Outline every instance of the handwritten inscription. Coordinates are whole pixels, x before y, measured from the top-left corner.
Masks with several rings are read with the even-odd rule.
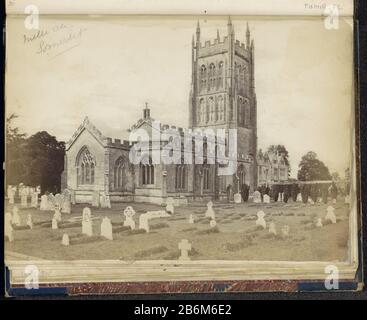
[[[77,27],[61,23],[45,29],[40,29],[30,34],[23,34],[23,45],[31,45],[36,48],[35,53],[39,55],[44,56],[56,57],[80,45],[83,36],[87,29],[83,27]]]

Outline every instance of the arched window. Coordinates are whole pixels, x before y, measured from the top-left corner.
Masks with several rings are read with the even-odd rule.
[[[212,97],[210,97],[208,101],[209,111],[209,120],[210,122],[214,122],[215,120],[215,107],[214,98]]]
[[[245,176],[245,169],[243,165],[241,164],[238,168],[238,172],[239,184],[240,190],[242,186],[242,185],[246,183]]]
[[[223,61],[220,61],[218,65],[218,71],[217,84],[217,88],[222,88],[223,86],[224,70],[224,65]]]
[[[205,65],[202,65],[200,69],[200,89],[201,91],[205,90],[205,89],[207,85],[207,71]]]
[[[206,108],[205,101],[202,97],[202,99],[200,99],[200,107],[199,105],[200,113],[200,122],[203,123],[206,121]]]
[[[123,188],[124,184],[127,181],[123,181],[126,179],[126,162],[124,158],[123,157],[119,157],[116,161],[114,167],[114,185],[115,189],[119,189]]]
[[[243,102],[242,98],[238,98],[237,103],[237,110],[238,116],[237,114],[238,119],[238,123],[239,125],[243,125]]]
[[[203,176],[203,189],[206,190],[210,190],[210,168],[205,159],[202,169],[203,167],[203,172],[202,170]]]
[[[153,185],[154,183],[154,166],[151,159],[149,159],[149,163],[147,164],[140,164],[140,169],[141,179],[142,185]]]
[[[184,190],[186,187],[186,166],[184,163],[184,158],[183,160],[182,158],[181,163],[182,164],[176,165],[175,180],[175,186],[177,190]]]
[[[249,104],[247,100],[246,100],[243,102],[244,106],[243,104],[243,108],[245,111],[245,115],[244,124],[246,127],[250,125],[251,114],[250,113],[250,108]]]
[[[208,88],[210,89],[214,89],[215,86],[215,82],[216,72],[214,63],[211,63],[209,66],[209,79]]]
[[[217,100],[218,110],[218,120],[221,121],[225,120],[224,105],[224,101],[222,96],[218,96]]]
[[[80,151],[76,161],[77,175],[77,184],[80,185],[89,185],[94,184],[95,178],[95,169],[96,165],[95,156],[91,155],[87,147],[83,147]]]

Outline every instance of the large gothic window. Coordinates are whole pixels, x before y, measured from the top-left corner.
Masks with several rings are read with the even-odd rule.
[[[151,159],[149,159],[149,163],[147,164],[140,164],[140,169],[141,179],[142,185],[153,185],[154,183],[154,166]]]
[[[206,108],[205,101],[202,97],[202,99],[200,99],[200,107],[199,105],[200,113],[200,122],[203,123],[206,121]]]
[[[184,161],[182,158],[182,163],[176,166],[175,179],[175,188],[178,190],[184,190],[186,187],[186,164],[185,166]]]
[[[126,171],[126,162],[124,158],[123,157],[119,157],[116,161],[114,167],[114,188],[117,189],[122,189],[126,181],[124,181],[126,178],[125,169]]]
[[[222,96],[218,96],[217,100],[218,110],[218,120],[221,121],[225,120],[224,105],[224,101]]]
[[[205,89],[207,85],[207,71],[205,65],[202,65],[200,69],[200,89],[201,91],[205,90]]]
[[[212,97],[210,97],[208,101],[209,111],[209,120],[210,122],[214,122],[215,120],[215,107],[214,98]]]
[[[209,81],[208,86],[210,90],[214,89],[215,85],[215,82],[216,72],[214,63],[211,63],[209,66]]]
[[[202,175],[203,173],[203,189],[205,190],[209,190],[210,188],[210,168],[206,161],[204,161]]]
[[[217,84],[217,88],[222,88],[223,86],[224,70],[224,65],[223,61],[220,61],[218,65],[218,71]]]
[[[244,105],[243,108],[245,111],[245,116],[244,123],[246,127],[250,125],[250,121],[251,117],[250,112],[250,107],[248,101],[246,101],[248,100],[244,101]]]
[[[77,184],[80,185],[89,185],[94,184],[95,178],[95,171],[96,163],[95,158],[89,151],[87,147],[83,147],[80,151],[78,156],[77,159],[76,165],[77,169]]]

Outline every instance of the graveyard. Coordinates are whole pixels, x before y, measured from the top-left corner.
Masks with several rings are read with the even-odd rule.
[[[147,203],[113,203],[111,208],[94,207],[90,204],[71,204],[70,213],[65,213],[57,208],[32,208],[29,202],[27,206],[16,201],[12,205],[6,199],[5,208],[5,234],[11,232],[11,238],[5,237],[5,248],[6,256],[10,253],[50,260],[124,260],[128,261],[143,260],[264,260],[291,261],[343,261],[347,259],[349,218],[349,205],[341,198],[335,202],[321,203],[284,202],[254,203],[251,199],[245,203],[228,203],[224,202],[212,203],[197,202],[179,206],[171,206],[170,211],[164,206]]]

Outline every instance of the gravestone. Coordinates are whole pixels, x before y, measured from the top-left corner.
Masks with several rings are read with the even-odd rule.
[[[189,219],[189,224],[194,224],[194,218],[193,214],[190,214]]]
[[[263,202],[269,204],[270,202],[270,196],[266,194],[263,196]]]
[[[109,240],[113,240],[112,227],[112,225],[110,220],[108,217],[104,217],[101,224],[101,236],[102,236]]]
[[[91,217],[91,212],[90,208],[86,207],[83,209],[82,220],[82,234],[89,235],[87,236],[92,236],[93,234],[93,225]]]
[[[275,235],[277,234],[276,229],[275,223],[273,222],[272,221],[269,225],[269,233]]]
[[[47,197],[47,210],[54,210],[55,208],[55,198],[53,194],[51,192]]]
[[[168,197],[166,201],[166,211],[167,213],[174,214],[174,202],[173,198],[169,197]]]
[[[266,229],[266,222],[264,218],[265,217],[265,213],[263,211],[259,211],[257,214],[256,226],[260,226],[264,229]]]
[[[53,216],[52,223],[52,228],[53,230],[58,229],[58,222],[56,218],[54,217]]]
[[[297,194],[296,202],[302,202],[302,194],[300,193]]]
[[[315,204],[313,200],[311,200],[313,199],[309,197],[308,199],[308,203],[312,205]]]
[[[63,234],[62,241],[62,245],[67,246],[69,246],[70,242],[68,234]]]
[[[37,208],[38,206],[38,194],[36,191],[32,193],[31,198],[31,207],[33,208]]]
[[[135,222],[133,216],[134,218],[135,213],[134,209],[130,206],[129,206],[125,208],[124,212],[125,220],[123,225],[131,228],[131,230],[134,230],[135,228]]]
[[[101,192],[100,197],[100,204],[101,208],[111,208],[110,196],[105,193],[106,192]]]
[[[43,211],[47,211],[48,209],[48,200],[47,195],[42,195],[41,197],[40,210]]]
[[[290,227],[288,225],[284,225],[281,230],[282,232],[283,237],[288,237],[289,235]]]
[[[148,233],[149,231],[149,220],[150,216],[146,213],[145,214],[141,214],[139,217],[139,229],[143,229],[144,230]]]
[[[323,227],[322,220],[323,219],[319,218],[317,220],[316,227]]]
[[[336,223],[336,217],[334,212],[335,210],[332,206],[328,206],[326,210],[327,210],[327,213],[325,217],[325,220],[330,221],[334,224]]]
[[[217,225],[216,220],[215,219],[211,219],[210,222],[210,227],[213,228]]]
[[[335,199],[332,199],[332,203],[335,204],[337,203],[337,199],[333,198]]]
[[[193,248],[187,239],[182,239],[178,246],[178,247],[181,252],[181,254],[179,258],[179,260],[183,260],[185,261],[190,260],[189,255],[188,257],[188,252]]]
[[[19,213],[19,210],[17,206],[15,206],[13,207],[12,224],[18,226],[22,225],[21,224],[21,221]]]
[[[58,205],[55,205],[54,210],[54,215],[53,217],[59,222],[61,222],[62,218],[60,208]]]
[[[261,193],[259,191],[255,191],[253,194],[253,202],[256,203],[261,203]]]
[[[14,239],[12,223],[12,214],[9,212],[8,211],[5,215],[4,228],[4,236],[8,238],[9,242],[12,242]]]
[[[27,207],[28,193],[26,188],[23,188],[21,194],[21,206],[23,207]]]
[[[14,204],[15,191],[14,190],[12,186],[11,185],[9,189],[8,187],[8,192],[9,204]]]
[[[242,199],[241,194],[239,193],[235,193],[234,196],[234,202],[237,204],[241,203]]]
[[[213,202],[211,201],[210,200],[207,204],[207,209],[205,213],[205,217],[208,217],[215,220],[215,212],[213,208]]]
[[[350,195],[346,195],[345,198],[345,204],[350,204]]]
[[[33,229],[33,221],[32,216],[33,215],[29,214],[27,216],[27,223],[26,221],[27,227],[28,225],[30,229]]]
[[[62,213],[71,214],[71,195],[69,190],[67,189],[66,188],[63,192],[62,197],[63,197],[62,201],[61,210]]]

